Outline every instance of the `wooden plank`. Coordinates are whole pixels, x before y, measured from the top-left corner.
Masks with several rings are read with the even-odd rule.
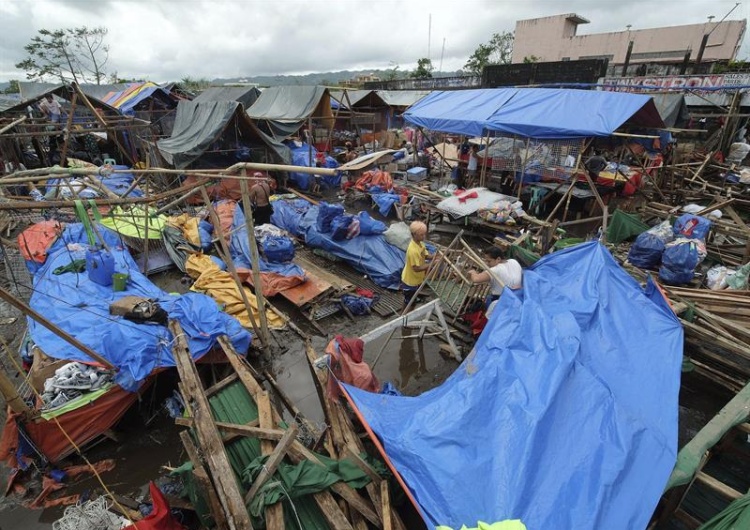
[[[352,526],[346,518],[333,497],[328,491],[323,491],[313,495],[313,496],[321,511],[324,517],[330,526],[332,530],[354,530]]]
[[[235,372],[215,384],[207,389],[206,389],[205,393],[207,397],[211,397],[213,395],[231,384],[238,379],[238,376]]]
[[[201,461],[200,456],[188,432],[183,431],[179,434],[183,444],[193,465],[193,473],[199,487],[203,492],[207,500],[209,509],[214,520],[217,526],[217,530],[226,530],[228,526],[225,515],[215,489],[209,478]]]
[[[229,528],[233,530],[252,530],[253,526],[246,508],[233,470],[229,461],[219,432],[213,421],[210,405],[202,387],[200,380],[181,327],[176,320],[170,320],[169,328],[174,338],[173,354],[181,381],[192,411],[195,423],[195,432],[206,459],[206,463],[215,482],[218,497],[227,516]]]
[[[286,454],[289,447],[296,437],[298,430],[297,426],[292,424],[281,439],[269,457],[258,476],[245,496],[245,502],[248,503],[254,498],[258,491],[273,474]]]
[[[266,429],[272,429],[275,425],[272,411],[272,407],[269,395],[266,391],[262,391],[257,395],[255,400],[258,408],[258,416],[261,428]],[[284,530],[284,522],[283,507],[280,502],[273,505],[266,506],[265,511],[266,526],[268,530]],[[261,440],[260,444],[262,455],[271,455],[274,450],[273,443],[267,440]]]
[[[183,418],[175,418],[175,424],[181,426],[188,427],[192,428],[194,425],[193,418],[189,417],[185,417]],[[225,433],[222,435],[222,439],[225,444],[243,436],[239,434]],[[249,427],[259,427],[259,423],[257,419],[244,424]]]
[[[347,458],[351,459],[359,468],[369,476],[374,483],[379,484],[382,482],[382,477],[362,458],[358,452],[351,447],[347,445]]]
[[[355,490],[343,482],[338,482],[332,485],[330,489],[351,505],[350,506],[356,510],[376,526],[380,527],[380,520],[373,506]],[[289,450],[289,457],[295,464],[305,459],[319,465],[323,465],[316,455],[299,442],[295,440],[292,444]]]
[[[743,497],[743,494],[702,471],[699,471],[696,475],[696,480],[700,482],[721,495],[731,500],[735,500]]]
[[[310,370],[314,385],[324,412],[326,423],[330,427],[325,434],[326,439],[325,446],[329,454],[333,458],[337,458],[338,454],[336,442],[339,438],[340,434],[338,423],[334,424],[335,419],[333,416],[330,405],[325,392],[327,381],[324,377],[325,374],[315,368],[314,363],[317,358],[317,355],[309,340],[307,340],[305,347],[309,370]]]
[[[219,344],[224,352],[228,360],[237,374],[240,380],[254,399],[255,400],[259,394],[264,391],[262,387],[252,375],[244,362],[243,358],[236,352],[229,339],[226,335],[222,335],[218,339]]]
[[[382,481],[380,484],[380,488],[382,504],[383,522],[383,530],[393,530],[394,528],[392,521],[391,514],[391,507],[389,491],[389,486],[387,481]]]

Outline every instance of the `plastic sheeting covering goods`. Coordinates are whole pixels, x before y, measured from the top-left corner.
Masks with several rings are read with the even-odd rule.
[[[368,393],[350,386],[344,386],[361,417],[381,441],[384,451],[407,485],[430,529],[442,524],[454,528],[489,520],[519,519],[530,528],[620,529],[645,528],[675,463],[677,450],[678,397],[683,344],[683,329],[654,284],[650,283],[645,293],[598,242],[574,246],[547,256],[525,271],[523,291],[505,291],[471,354],[444,384],[417,397],[398,397]]]
[[[115,382],[131,391],[156,368],[175,365],[172,353],[172,336],[166,327],[154,324],[138,324],[109,314],[109,306],[115,300],[128,295],[155,299],[170,317],[179,321],[185,333],[192,355],[197,359],[210,350],[220,335],[227,334],[238,352],[245,352],[249,346],[252,335],[241,327],[237,320],[220,311],[215,302],[205,295],[192,293],[176,297],[162,291],[139,272],[138,267],[116,234],[100,225],[98,230],[109,247],[114,258],[116,272],[129,274],[126,291],[118,292],[92,282],[86,273],[52,274],[56,268],[67,265],[79,255],[85,255],[87,236],[82,224],[68,224],[62,235],[49,250],[46,262],[34,275],[34,291],[29,302],[32,308],[102,356],[119,369]],[[92,359],[60,338],[52,332],[29,318],[28,325],[31,338],[45,354],[58,359],[74,360],[91,363]]]

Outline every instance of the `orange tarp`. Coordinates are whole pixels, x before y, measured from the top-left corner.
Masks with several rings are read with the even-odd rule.
[[[90,404],[62,415],[56,419],[71,438],[79,447],[91,441],[112,427],[135,401],[139,394],[128,392],[118,386],[114,386],[109,392]],[[52,463],[57,462],[72,452],[73,448],[54,420],[39,420],[24,423],[24,428],[34,444],[46,457]],[[0,459],[8,463],[9,467],[17,467],[16,453],[19,443],[19,434],[16,422],[18,415],[9,410],[0,441]]]

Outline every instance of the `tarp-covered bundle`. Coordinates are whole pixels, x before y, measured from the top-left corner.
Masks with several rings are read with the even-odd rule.
[[[150,107],[151,100],[158,103],[157,108],[161,109],[166,108],[170,109],[175,107],[177,104],[170,96],[167,90],[151,82],[128,83],[124,89],[110,91],[103,99],[104,102],[119,110],[123,115],[130,116],[135,116],[136,109],[140,106],[142,110],[146,110]]]
[[[128,274],[129,278],[125,292],[118,292],[90,280],[87,273],[66,272],[55,274],[56,268],[69,266],[75,259],[85,256],[86,232],[81,224],[68,224],[60,237],[48,251],[46,261],[34,275],[34,289],[29,306],[119,368],[115,381],[126,389],[133,389],[156,368],[174,365],[171,334],[166,327],[155,324],[140,324],[110,315],[109,307],[112,302],[128,295],[154,299],[174,319],[179,321],[184,330],[193,356],[199,358],[211,349],[220,335],[227,334],[239,352],[246,352],[252,336],[235,319],[220,311],[214,301],[204,295],[192,293],[180,296],[169,295],[155,286],[143,275],[118,236],[102,226],[97,227],[114,256],[116,272]],[[28,319],[30,337],[43,352],[53,358],[89,362],[93,360],[32,319]]]
[[[624,124],[648,128],[663,128],[664,124],[650,95],[566,89],[503,88],[450,91],[435,91],[417,102],[403,114],[406,121],[431,130],[474,136],[482,136],[487,132],[541,139],[559,139],[609,136]]]
[[[317,224],[319,208],[302,199],[291,201],[279,200],[274,202],[274,212],[271,219],[273,224],[305,240],[306,245],[324,250],[345,261],[356,270],[366,275],[379,286],[391,289],[398,289],[400,285],[400,278],[405,262],[405,252],[387,242],[383,235],[360,235],[351,239],[334,240],[331,233],[319,230]]]
[[[473,352],[444,384],[417,397],[397,397],[370,393],[344,386],[362,418],[382,442],[383,449],[406,484],[430,529],[442,524],[454,528],[482,521],[519,519],[530,528],[618,529],[645,528],[676,461],[678,406],[683,337],[681,325],[653,283],[644,292],[601,245],[589,242],[547,256],[525,271],[523,291],[505,290]]]

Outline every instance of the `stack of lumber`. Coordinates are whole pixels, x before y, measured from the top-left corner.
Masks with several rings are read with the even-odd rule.
[[[272,480],[282,462],[297,464],[305,460],[323,466],[318,454],[298,440],[299,431],[312,429],[271,378],[266,375],[266,380],[296,421],[284,423],[281,412],[273,405],[269,394],[252,368],[233,348],[227,337],[221,337],[218,342],[233,370],[229,376],[208,388],[204,387],[178,323],[172,320],[169,327],[175,338],[173,351],[180,379],[179,388],[186,406],[188,417],[176,420],[177,424],[191,428],[180,435],[193,467],[192,475],[218,529],[253,530],[252,519],[247,508],[267,481]],[[341,530],[366,530],[372,527],[385,530],[404,529],[404,525],[390,504],[388,485],[360,456],[364,449],[344,410],[333,405],[325,411],[330,414],[325,445],[331,459],[346,459],[360,467],[371,480],[362,493],[343,482],[336,482],[327,489],[310,495],[294,498],[293,503],[278,502],[265,507],[265,527],[269,530],[295,528],[302,524],[305,528]],[[241,480],[243,467],[259,455],[267,456],[263,469],[248,488]],[[309,358],[316,356],[308,344]],[[320,435],[311,445],[318,447]]]

